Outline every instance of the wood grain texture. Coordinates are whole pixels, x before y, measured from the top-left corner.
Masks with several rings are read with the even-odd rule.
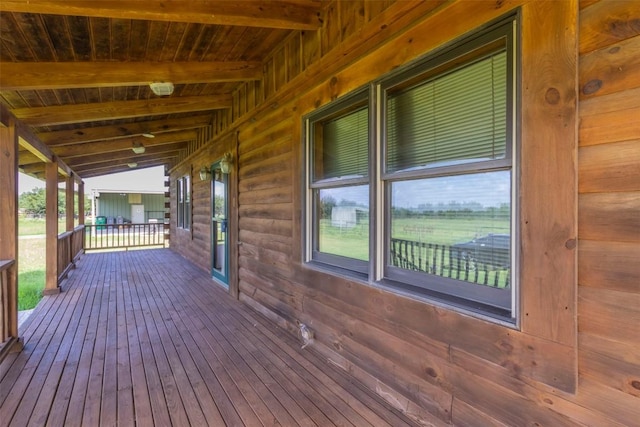
[[[178,97],[158,98],[145,100],[127,101],[118,101],[101,103],[43,107],[15,109],[11,111],[23,122],[32,126],[42,126],[68,124],[146,116],[160,115],[174,113],[195,112],[231,108],[231,95],[217,95],[213,96]]]
[[[581,239],[617,242],[640,242],[640,203],[640,192],[619,192],[615,193],[591,193],[579,195],[579,234]]]
[[[57,242],[58,230],[58,171],[57,162],[45,163],[45,169],[46,185],[45,189],[46,199],[46,212],[45,216],[46,226],[46,251],[45,294],[59,291],[58,282],[58,246]]]
[[[97,62],[45,62],[25,63],[3,63],[3,78],[0,84],[0,90],[23,90],[112,87],[127,86],[144,86],[154,82],[171,82],[175,84],[199,84],[258,80],[262,76],[260,63],[256,62],[123,62],[116,63],[110,62],[101,63]]]
[[[637,261],[640,257],[640,242],[627,242],[580,240],[579,245],[579,282],[581,286],[595,287],[634,293],[640,293],[640,266]]]
[[[575,244],[577,236],[577,95],[576,91],[577,9],[575,2],[531,2],[523,7],[522,59],[523,67],[521,170],[520,230],[521,234],[520,295],[522,307],[522,331],[574,347],[576,342],[576,298],[577,266]]]
[[[581,99],[618,92],[640,87],[640,35],[631,38],[584,55],[580,58],[580,79],[579,83]]]
[[[623,192],[640,191],[640,140],[627,141],[580,147],[578,160],[580,177],[578,189],[580,193],[603,192]]]
[[[267,3],[260,1],[244,1],[239,3],[231,2],[220,3],[207,1],[201,1],[193,5],[187,10],[180,4],[167,4],[161,1],[148,1],[139,4],[135,3],[125,5],[118,2],[106,3],[97,8],[91,1],[74,1],[62,5],[54,1],[43,1],[35,3],[7,0],[0,8],[3,11],[64,15],[85,16],[129,20],[133,19],[225,25],[251,26],[290,29],[314,29],[319,27],[318,12],[318,6],[310,2],[297,4],[293,2],[279,3]]]
[[[581,55],[613,44],[640,34],[640,4],[635,1],[601,1],[584,8],[580,12],[580,22],[581,26],[579,51]]]

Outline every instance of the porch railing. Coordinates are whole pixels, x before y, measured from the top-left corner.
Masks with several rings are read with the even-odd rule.
[[[77,259],[83,253],[83,243],[84,225],[80,225],[72,231],[65,232],[58,235],[58,256],[57,260],[58,274],[58,282],[60,282],[68,273],[71,268],[73,268]]]
[[[472,252],[468,252],[454,246],[399,239],[391,239],[391,265],[409,270],[423,272],[439,276],[452,278],[474,283],[497,287],[508,287],[510,278],[510,267],[501,254],[492,257],[480,256]]]
[[[6,348],[14,337],[12,331],[17,329],[13,323],[17,321],[17,313],[12,313],[16,308],[12,302],[16,300],[15,293],[18,290],[10,288],[10,279],[11,269],[15,267],[15,260],[0,260],[0,361],[6,352]]]
[[[135,247],[164,246],[165,240],[163,223],[142,223],[138,224],[108,224],[86,225],[84,231],[84,236],[85,250],[118,249],[126,249]]]

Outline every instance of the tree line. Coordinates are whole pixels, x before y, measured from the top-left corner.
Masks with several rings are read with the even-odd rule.
[[[46,192],[45,188],[37,188],[28,192],[24,192],[19,196],[18,203],[19,208],[25,213],[29,215],[44,216],[46,212]],[[66,212],[66,191],[61,189],[58,192],[58,198],[57,209],[59,215],[64,215]],[[85,198],[84,203],[85,212],[90,212],[91,208],[91,201],[89,198]],[[78,197],[77,193],[74,193],[74,216],[78,211]]]

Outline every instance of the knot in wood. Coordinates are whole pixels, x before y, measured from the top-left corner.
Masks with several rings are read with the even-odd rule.
[[[555,88],[552,87],[547,90],[545,94],[545,99],[548,104],[555,105],[559,103],[560,99],[560,95],[559,91]]]
[[[583,94],[588,95],[592,94],[598,91],[602,86],[602,81],[598,79],[593,79],[585,84],[582,90]]]

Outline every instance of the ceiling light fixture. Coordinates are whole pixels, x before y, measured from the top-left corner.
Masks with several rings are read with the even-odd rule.
[[[155,83],[150,83],[150,88],[154,94],[158,95],[159,96],[167,96],[172,94],[174,89],[174,87],[173,83],[169,82],[153,82]]]
[[[134,168],[137,167],[138,164],[135,162],[130,162],[132,163],[128,163],[128,167],[130,168]]]
[[[140,135],[146,138],[155,138],[155,134],[154,136],[153,134],[149,132],[145,132]]]
[[[142,154],[144,153],[146,149],[144,145],[142,143],[138,142],[134,142],[132,148],[133,152],[136,154]]]

